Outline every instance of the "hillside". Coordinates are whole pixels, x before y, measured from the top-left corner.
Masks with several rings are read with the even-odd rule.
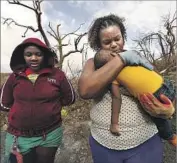
[[[90,133],[89,130],[89,123],[90,125],[89,116],[89,111],[92,104],[92,101],[85,101],[81,99],[78,96],[76,103],[70,107],[67,108],[68,112],[68,116],[64,118],[64,143],[60,150],[58,150],[58,153],[56,159],[56,163],[62,162],[69,163],[92,163],[92,160],[91,155],[89,150],[88,139]],[[170,146],[166,143],[164,143],[165,145],[164,159],[164,163],[176,163],[176,153],[175,149]],[[2,128],[7,122],[6,120],[7,114],[1,112],[0,116],[1,122],[0,124]],[[175,81],[176,75],[176,71],[173,72],[167,73],[166,72],[166,76],[172,80]],[[2,137],[1,142],[1,154],[3,155],[4,140],[5,132],[2,131],[1,134]],[[1,83],[5,83],[4,82],[7,78],[9,74],[6,74],[2,73],[1,76]],[[176,126],[176,117],[174,117],[173,122],[173,126],[175,132]],[[72,81],[76,91],[77,89],[77,80],[73,80],[75,81]]]

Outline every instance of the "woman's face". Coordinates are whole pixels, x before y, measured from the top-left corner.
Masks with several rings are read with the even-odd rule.
[[[37,71],[41,68],[44,58],[44,56],[42,52],[38,47],[34,46],[29,46],[25,48],[24,51],[24,58],[26,62],[26,63],[30,69],[31,68],[33,71]]]
[[[109,50],[119,52],[123,50],[124,42],[120,29],[118,26],[114,25],[115,26],[110,26],[107,28],[101,30],[100,33],[100,40],[101,48],[106,49],[104,50]]]

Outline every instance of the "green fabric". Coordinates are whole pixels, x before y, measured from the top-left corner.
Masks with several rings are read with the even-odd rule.
[[[43,136],[37,137],[29,137],[31,138],[25,137],[18,137],[18,145],[19,147],[20,153],[24,155],[25,154],[31,151],[31,149],[38,146],[47,147],[58,147],[62,144],[63,130],[63,129],[64,128],[60,127],[51,132],[46,135],[46,139],[44,141]],[[10,154],[12,145],[14,140],[14,136],[12,134],[8,133],[6,134],[5,149],[5,154],[7,158]]]
[[[37,74],[30,74],[27,76],[29,80],[31,80],[32,83],[36,83],[35,82],[39,75]]]

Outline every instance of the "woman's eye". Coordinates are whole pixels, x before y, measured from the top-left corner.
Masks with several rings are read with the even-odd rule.
[[[121,38],[116,38],[115,41],[119,41],[120,39]]]
[[[111,43],[110,41],[105,41],[104,44],[107,45]]]

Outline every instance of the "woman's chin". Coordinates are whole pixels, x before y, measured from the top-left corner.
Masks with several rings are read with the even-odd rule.
[[[40,69],[40,67],[38,66],[30,66],[30,69],[34,71],[39,71]]]

